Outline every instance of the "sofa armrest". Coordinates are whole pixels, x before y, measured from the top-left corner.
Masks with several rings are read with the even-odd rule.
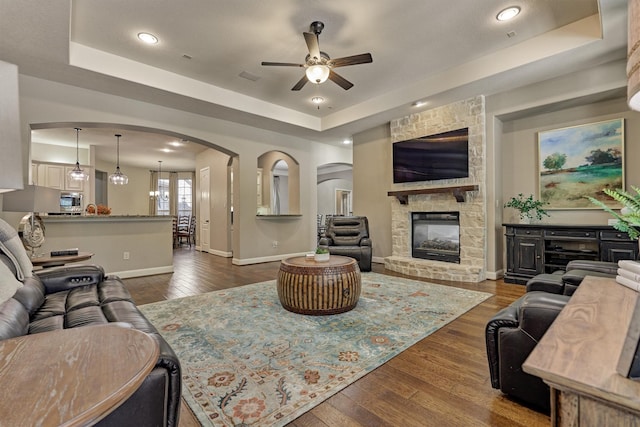
[[[367,237],[363,238],[362,238],[360,242],[360,246],[367,246],[371,247],[372,245],[371,239]]]
[[[617,275],[618,264],[614,262],[597,261],[587,260],[570,260],[566,267],[566,271],[568,272],[572,270],[582,270],[602,273],[609,274],[613,276]]]
[[[102,267],[94,265],[76,265],[78,266],[60,267],[45,269],[35,272],[35,276],[39,277],[45,288],[45,294],[49,294],[91,284],[97,284],[103,281],[105,277],[104,271]]]
[[[500,380],[501,352],[513,350],[517,352],[522,351],[528,354],[543,335],[569,300],[568,296],[538,291],[530,291],[492,317],[486,326],[485,331],[486,347],[492,388],[500,388]],[[500,348],[505,340],[518,341],[518,337],[526,339],[527,343],[521,343],[512,349]]]
[[[519,324],[518,319],[519,308],[523,297],[515,301],[509,306],[504,308],[494,315],[489,321],[486,326],[485,331],[486,348],[490,374],[491,383],[492,387],[497,389],[500,387],[499,376],[499,331],[503,328],[517,328]]]

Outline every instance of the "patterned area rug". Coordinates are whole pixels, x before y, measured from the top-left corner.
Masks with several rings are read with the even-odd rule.
[[[183,397],[203,426],[281,426],[291,421],[492,295],[486,293],[466,290],[372,273],[363,273],[361,297],[356,308],[349,312],[331,316],[307,316],[288,312],[281,307],[278,299],[275,280],[196,296],[143,305],[139,308],[157,328],[174,349],[182,363]]]

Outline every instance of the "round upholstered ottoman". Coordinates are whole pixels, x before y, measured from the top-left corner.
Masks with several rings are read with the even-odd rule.
[[[326,315],[342,313],[353,309],[357,304],[361,291],[361,278],[358,264],[355,259],[336,255],[331,255],[328,262],[320,262],[304,257],[295,257],[281,261],[277,282],[277,288],[279,300],[285,309],[295,313],[313,315]]]

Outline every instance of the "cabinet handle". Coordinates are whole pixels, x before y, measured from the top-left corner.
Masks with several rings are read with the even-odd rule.
[[[541,259],[541,256],[539,255],[536,256],[537,259]]]
[[[617,238],[621,238],[623,236],[621,234],[617,234],[616,236]]]
[[[590,236],[590,233],[585,233],[585,236],[588,237]]]
[[[530,230],[529,232],[528,230],[524,233],[529,234],[530,234]]]

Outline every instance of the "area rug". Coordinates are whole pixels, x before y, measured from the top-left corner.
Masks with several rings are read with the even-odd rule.
[[[362,273],[362,295],[355,309],[346,313],[329,316],[309,316],[291,313],[283,309],[278,300],[275,280],[184,298],[144,305],[139,308],[157,328],[178,355],[182,365],[183,397],[202,425],[223,426],[280,426],[285,425],[409,347],[491,296],[487,293],[472,291],[373,273]]]

